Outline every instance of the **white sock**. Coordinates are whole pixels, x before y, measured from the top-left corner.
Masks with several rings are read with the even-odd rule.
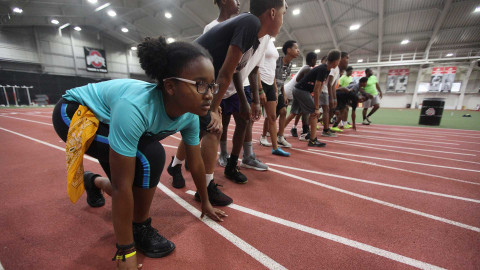
[[[344,124],[343,120],[341,120],[339,124],[339,126],[343,126]]]
[[[179,160],[175,155],[172,165],[172,167],[174,167],[179,164],[183,164],[183,160]]]
[[[208,186],[213,179],[214,174],[213,173],[211,174],[206,174],[206,180],[207,188]]]

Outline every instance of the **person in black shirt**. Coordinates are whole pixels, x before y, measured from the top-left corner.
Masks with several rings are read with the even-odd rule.
[[[351,84],[345,88],[341,88],[337,89],[336,93],[337,97],[337,107],[335,108],[336,120],[335,124],[334,122],[334,127],[337,127],[341,120],[340,116],[344,110],[348,109],[348,106],[352,107],[352,112],[351,116],[352,120],[352,128],[356,131],[356,116],[355,112],[358,105],[358,103],[362,103],[367,100],[374,97],[363,90],[367,84],[368,78],[362,77],[357,84]]]
[[[331,50],[327,56],[327,63],[318,66],[314,68],[297,83],[293,91],[293,102],[290,114],[286,122],[286,126],[297,114],[306,113],[310,114],[309,122],[310,124],[310,138],[307,146],[321,147],[327,145],[318,141],[316,135],[316,127],[317,119],[320,114],[319,101],[319,94],[330,73],[330,70],[337,67],[340,61],[341,52],[337,50]]]

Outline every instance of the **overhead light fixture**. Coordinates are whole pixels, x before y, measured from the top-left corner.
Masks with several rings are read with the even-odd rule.
[[[88,2],[92,4],[96,4],[97,2],[97,0],[88,0]]]
[[[137,51],[137,47],[133,46],[131,48],[132,51]]]
[[[59,21],[55,19],[53,19],[52,18],[51,23],[57,25],[59,24]]]
[[[71,23],[67,23],[59,27],[59,30],[61,30],[71,25],[69,24]]]
[[[108,13],[107,14],[111,17],[115,17],[117,14],[114,10],[110,10],[106,12]]]
[[[111,5],[111,3],[107,3],[105,4],[100,6],[93,11],[97,12],[100,11]]]
[[[297,67],[297,64],[293,64],[292,67]]]
[[[165,12],[165,17],[168,19],[172,18],[172,14],[169,12]]]
[[[410,41],[407,39],[403,40],[401,42],[402,45],[408,44]]]
[[[350,31],[354,31],[359,29],[361,25],[359,24],[355,24],[351,25],[349,29]]]
[[[363,61],[363,59],[358,59],[357,61],[358,63],[362,63]]]
[[[480,12],[480,6],[479,6],[475,8],[474,12],[476,13]]]
[[[13,10],[14,13],[18,13],[19,14],[23,13],[23,9],[22,9],[18,7],[14,7]]]
[[[281,47],[276,47],[277,50],[284,49]]]
[[[296,8],[298,9],[294,9],[292,12],[293,15],[299,15],[301,11],[299,10],[301,9]]]
[[[321,50],[319,49],[315,49],[314,52],[318,54],[318,52],[319,54]]]
[[[75,29],[73,30],[80,31],[83,29],[81,27],[77,26],[73,28]]]
[[[453,53],[450,53],[446,54],[446,57],[450,57],[453,56]]]
[[[167,43],[171,43],[175,42],[175,39],[170,37],[170,38],[167,39]]]
[[[122,26],[121,31],[125,33],[129,32],[129,29],[125,27],[123,27]]]

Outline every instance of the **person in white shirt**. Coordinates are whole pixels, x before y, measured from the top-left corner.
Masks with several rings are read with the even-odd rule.
[[[239,0],[214,0],[214,4],[218,6],[220,10],[220,13],[217,19],[214,20],[207,25],[205,27],[203,33],[205,33],[218,24],[226,20],[239,14],[240,10],[240,4]]]

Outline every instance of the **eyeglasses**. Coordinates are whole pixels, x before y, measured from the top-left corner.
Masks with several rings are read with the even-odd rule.
[[[219,84],[215,83],[207,84],[209,83],[203,82],[197,82],[192,80],[181,78],[175,77],[171,77],[163,80],[165,83],[165,80],[170,79],[178,80],[183,82],[191,84],[196,86],[197,90],[198,93],[202,95],[206,94],[209,88],[210,90],[211,88],[212,94],[217,94],[219,89]]]

